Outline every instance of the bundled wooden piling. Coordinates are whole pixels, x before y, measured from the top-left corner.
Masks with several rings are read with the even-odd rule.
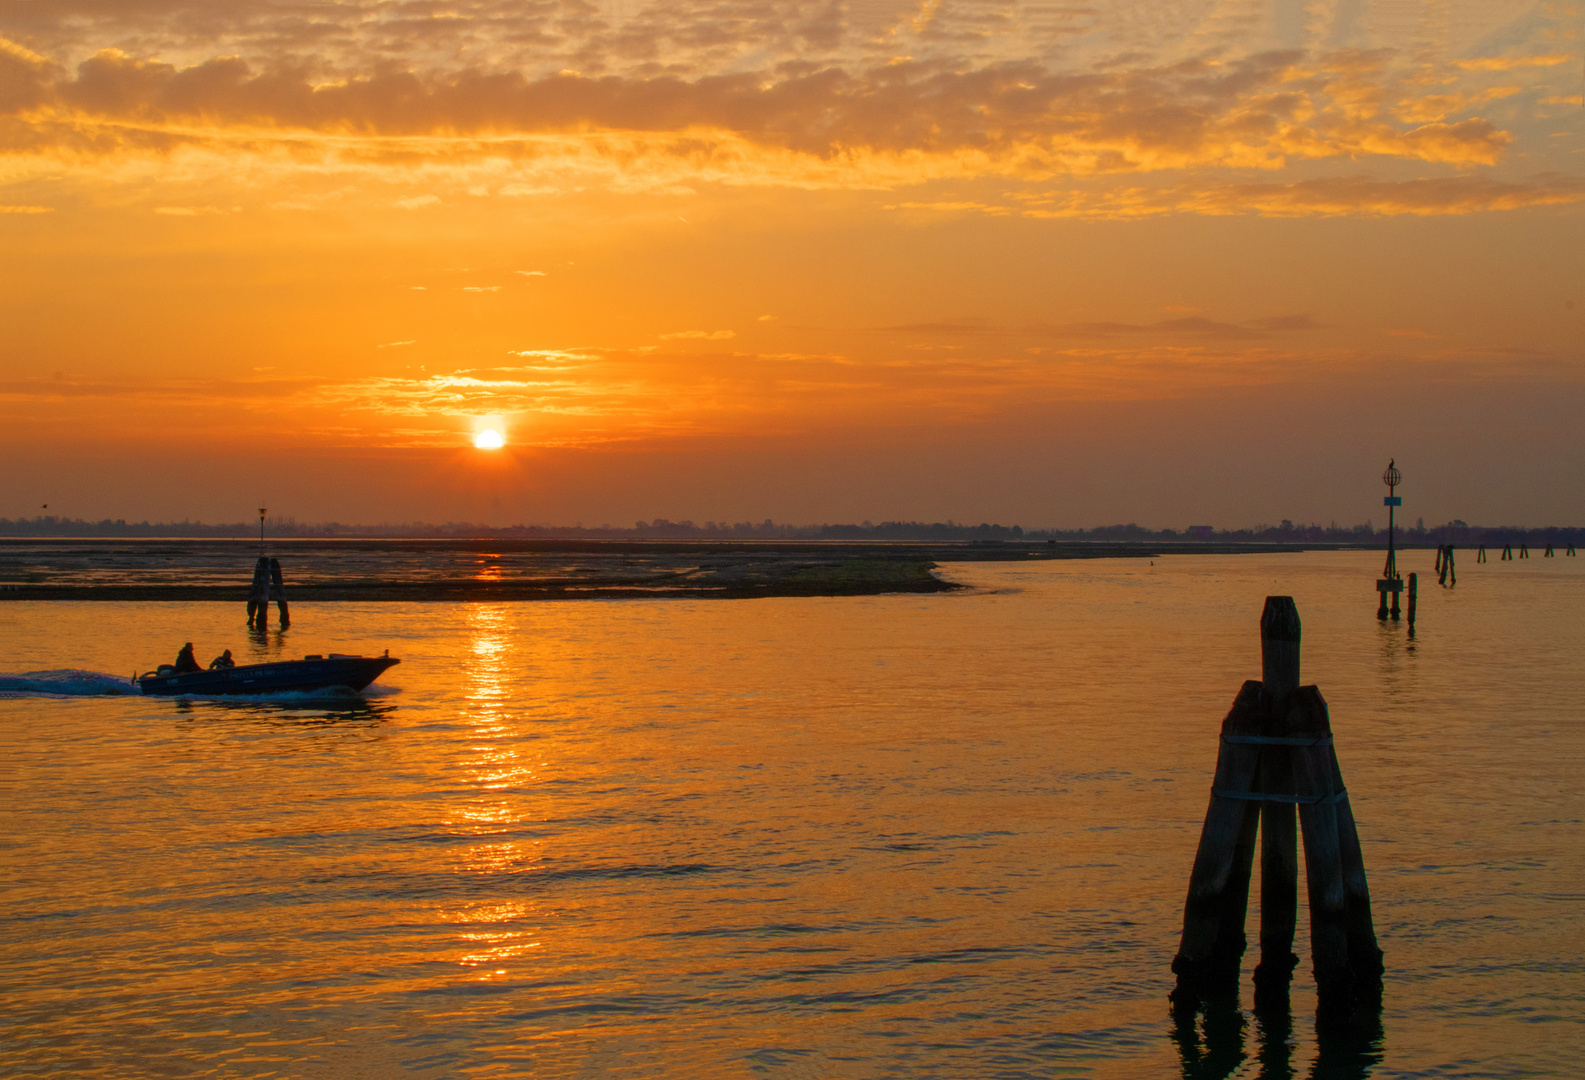
[[[1569,556],[1575,556],[1576,554],[1575,546],[1572,543],[1568,545],[1565,555]]]
[[[1484,545],[1481,545],[1478,550],[1477,559],[1477,563],[1485,563],[1488,561]]]
[[[1527,544],[1521,544],[1519,555],[1518,557],[1522,559],[1526,559],[1530,558]]]
[[[248,625],[259,630],[266,629],[268,618],[268,607],[271,601],[276,602],[282,629],[290,625],[289,611],[285,595],[283,576],[278,560],[261,555],[257,560],[247,603]]]
[[[1295,831],[1302,836],[1311,919],[1311,947],[1321,1012],[1331,1015],[1346,1014],[1361,1006],[1379,1006],[1383,957],[1375,939],[1362,851],[1335,752],[1327,707],[1316,686],[1299,686],[1300,622],[1291,597],[1269,597],[1262,618],[1263,682],[1245,682],[1223,724],[1216,774],[1186,898],[1183,936],[1172,966],[1178,980],[1172,996],[1176,1008],[1191,1008],[1204,1001],[1236,995],[1238,970],[1245,947],[1244,925],[1257,824],[1262,835],[1261,934],[1262,959],[1255,972],[1257,1008],[1286,1009],[1288,984],[1296,959],[1291,951],[1297,908]],[[1291,824],[1297,806],[1298,830]]]
[[[1410,636],[1414,636],[1417,607],[1417,573],[1411,573],[1408,577],[1408,594],[1407,615],[1408,631]]]
[[[1549,543],[1546,548],[1543,556],[1549,558],[1554,557],[1554,550],[1553,545]]]

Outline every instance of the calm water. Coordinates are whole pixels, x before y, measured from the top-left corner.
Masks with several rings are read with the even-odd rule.
[[[0,701],[0,1073],[86,1076],[1294,1077],[1504,1077],[1575,1075],[1585,1051],[1585,811],[1578,781],[1585,741],[1585,558],[1461,565],[1457,591],[1424,590],[1418,643],[1374,621],[1376,554],[1325,554],[957,565],[944,572],[982,591],[929,597],[476,605],[296,604],[292,630],[250,643],[239,606],[212,604],[0,604],[0,671],[146,671],[191,638],[204,659],[229,646],[241,658],[389,648],[404,661],[363,699],[231,702],[18,695]],[[1235,1015],[1204,1031],[1177,1031],[1166,1009],[1185,887],[1214,764],[1217,727],[1242,679],[1259,676],[1258,616],[1267,593],[1292,593],[1305,623],[1305,675],[1326,693],[1363,841],[1388,972],[1381,1038],[1336,1043],[1317,1038],[1304,923],[1290,1033]],[[1430,578],[1429,551],[1407,565]]]

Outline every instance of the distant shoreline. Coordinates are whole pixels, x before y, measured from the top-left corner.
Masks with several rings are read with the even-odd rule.
[[[933,573],[942,563],[1043,561],[1106,558],[1142,559],[1185,554],[1251,554],[1340,548],[1344,545],[1085,542],[851,542],[808,540],[666,541],[337,539],[271,541],[265,550],[282,561],[288,603],[554,601],[648,599],[721,599],[947,593],[967,588]],[[201,602],[245,604],[256,551],[249,542],[223,539],[62,539],[52,541],[0,539],[0,601]]]

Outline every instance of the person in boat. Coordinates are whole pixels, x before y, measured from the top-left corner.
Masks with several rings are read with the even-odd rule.
[[[212,660],[209,666],[209,670],[222,670],[234,668],[236,665],[230,649],[226,649],[222,655]]]
[[[186,642],[180,651],[173,666],[175,674],[183,674],[191,672],[197,672],[203,670],[195,659],[192,642]]]

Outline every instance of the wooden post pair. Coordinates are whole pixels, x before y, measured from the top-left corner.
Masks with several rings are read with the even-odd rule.
[[[1256,837],[1261,839],[1261,960],[1255,971],[1257,1008],[1286,1010],[1289,983],[1297,958],[1292,952],[1297,910],[1297,835],[1302,834],[1311,925],[1311,948],[1321,1013],[1337,1016],[1380,1005],[1383,964],[1375,936],[1361,846],[1334,749],[1327,706],[1316,686],[1299,686],[1301,625],[1292,597],[1268,597],[1262,618],[1263,680],[1245,682],[1224,722],[1215,780],[1190,880],[1180,949],[1172,965],[1178,982],[1171,996],[1177,1008],[1192,1008],[1208,1000],[1237,996],[1239,970],[1246,943],[1244,928]]]
[[[278,560],[261,555],[256,564],[247,604],[248,626],[263,630],[267,626],[268,606],[272,600],[276,601],[282,629],[290,625],[289,611],[285,595],[283,576]]]

